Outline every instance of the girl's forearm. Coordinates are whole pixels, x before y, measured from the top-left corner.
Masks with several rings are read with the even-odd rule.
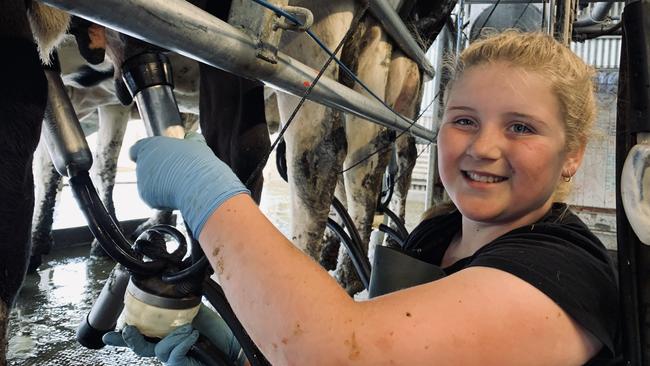
[[[338,344],[353,333],[359,318],[360,304],[355,303],[339,285],[317,263],[294,247],[259,210],[248,195],[238,195],[227,201],[213,213],[200,235],[201,245],[212,265],[236,314],[253,339],[271,361],[279,364],[294,363],[314,364],[318,361],[323,361],[322,355],[327,355],[328,362],[334,362],[343,348]],[[292,355],[292,360],[287,359],[287,355]]]

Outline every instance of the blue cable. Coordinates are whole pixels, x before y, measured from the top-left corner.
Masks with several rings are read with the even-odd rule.
[[[309,28],[305,32],[339,65],[344,72],[348,75],[374,98],[401,119],[410,124],[408,128],[403,130],[404,133],[409,130],[417,121],[417,119],[411,121],[399,114],[365,85],[345,64],[341,62],[314,33]],[[283,17],[295,24],[300,26],[304,25],[301,21],[289,13],[274,5],[264,0],[251,0],[254,2],[272,11],[278,15]]]

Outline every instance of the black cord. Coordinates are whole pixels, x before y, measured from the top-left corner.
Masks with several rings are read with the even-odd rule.
[[[371,96],[382,104],[394,114],[408,123],[409,121],[391,108],[384,100],[377,95],[346,66],[341,60],[336,57],[335,52],[330,51],[328,47],[309,29],[305,30],[308,36],[313,40],[338,64],[343,72],[349,76]],[[284,17],[293,23],[302,26],[302,22],[287,12],[265,0],[250,0],[274,12],[278,15]],[[363,12],[365,12],[364,8]]]
[[[492,9],[479,29],[479,30],[484,28],[487,23],[495,11],[501,1],[502,0],[497,0],[497,1]]]
[[[433,142],[428,142],[416,156],[416,160],[428,149]],[[401,172],[395,179],[394,181],[395,183],[399,181],[400,178],[406,174],[406,172]]]
[[[358,247],[350,236],[346,232],[344,228],[330,217],[327,217],[326,227],[336,234],[342,244],[346,247],[349,258],[350,258],[360,280],[363,284],[365,289],[369,289],[371,268],[367,255],[363,249]],[[356,232],[356,228],[352,227],[348,227],[348,230]]]
[[[389,226],[382,223],[382,224],[379,225],[378,230],[386,234],[393,240],[397,243],[399,248],[403,248],[404,247],[405,239],[407,238],[404,238],[399,234],[397,230],[394,229]]]
[[[531,4],[531,1],[533,0],[529,0],[521,13],[518,18],[514,22],[512,27],[515,28],[516,28],[517,24],[521,19]]]
[[[400,137],[410,130],[410,129],[423,115],[433,104],[439,96],[440,92],[438,92],[427,106],[410,124],[408,128],[402,131],[393,138],[391,139],[390,143],[384,145],[380,147],[365,157],[354,163],[350,166],[337,173],[342,174],[350,170],[364,162],[369,159],[373,156],[379,153],[384,151],[388,148]],[[434,141],[430,141],[427,146],[431,144]]]

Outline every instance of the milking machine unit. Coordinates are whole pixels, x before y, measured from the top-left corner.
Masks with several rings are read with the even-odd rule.
[[[650,178],[650,72],[648,68],[650,59],[650,4],[646,1],[634,1],[626,4],[623,14],[623,40],[621,51],[617,113],[616,154],[616,176],[621,178],[617,183],[617,235],[622,317],[623,351],[627,364],[636,365],[648,364],[650,356],[648,320],[650,315],[646,309],[650,304],[650,278],[648,270],[650,266]]]
[[[179,326],[191,322],[198,311],[203,294],[210,301],[230,327],[252,365],[268,364],[236,318],[218,285],[209,278],[209,265],[197,242],[192,238],[191,255],[187,256],[188,246],[184,235],[173,226],[157,225],[146,231],[132,244],[125,237],[102,203],[90,179],[88,172],[92,164],[92,157],[79,123],[58,71],[47,69],[48,91],[48,102],[42,134],[57,171],[62,175],[69,177],[70,186],[92,232],[108,255],[118,263],[111,273],[91,310],[80,325],[77,334],[78,342],[89,348],[97,349],[104,346],[101,337],[106,333],[115,329],[118,322],[136,326],[145,336],[160,338]],[[162,135],[183,138],[184,130],[172,90],[171,65],[164,53],[143,53],[124,62],[124,81],[133,96],[150,135]],[[201,337],[189,353],[207,365],[228,365],[225,355]],[[172,253],[167,252],[167,238],[175,240],[178,246]]]

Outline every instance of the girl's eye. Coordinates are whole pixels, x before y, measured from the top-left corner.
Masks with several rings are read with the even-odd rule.
[[[461,118],[454,120],[453,123],[460,126],[472,126],[476,123],[475,122],[467,118]]]
[[[510,126],[511,131],[517,134],[530,134],[535,132],[531,129],[531,128],[524,124],[520,123],[516,123]]]

